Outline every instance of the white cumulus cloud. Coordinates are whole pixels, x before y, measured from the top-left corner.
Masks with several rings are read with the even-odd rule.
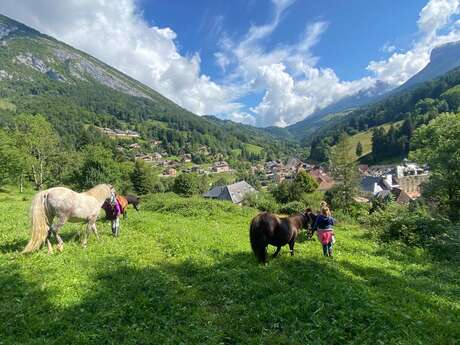
[[[460,32],[457,27],[456,23],[451,23],[454,17],[460,13],[460,0],[430,0],[420,11],[419,18],[417,23],[420,31],[420,37],[413,43],[411,48],[405,52],[394,52],[387,60],[371,61],[368,66],[367,69],[375,74],[375,77],[388,83],[394,85],[400,85],[426,66],[429,61],[431,51],[435,47],[445,43],[460,40]]]
[[[202,60],[197,52],[183,53],[177,48],[180,39],[172,28],[160,27],[147,23],[137,7],[137,0],[68,0],[64,1],[48,0],[1,0],[0,12],[61,40],[94,56],[155,89],[185,108],[198,114],[212,114],[239,122],[264,126],[274,125],[285,126],[296,122],[342,98],[371,87],[379,80],[398,86],[419,71],[428,63],[431,50],[439,44],[460,40],[460,0],[429,0],[420,12],[417,23],[419,30],[417,38],[406,51],[388,42],[384,43],[380,51],[390,54],[386,59],[370,61],[367,68],[371,75],[352,81],[342,81],[332,68],[319,67],[320,58],[312,52],[328,27],[328,22],[323,20],[307,23],[303,33],[295,43],[287,44],[280,43],[273,48],[267,49],[269,39],[288,15],[290,7],[296,0],[271,0],[272,16],[265,24],[253,25],[239,38],[226,35],[223,15],[218,15],[204,24],[222,37],[214,55],[216,64],[224,75],[223,80],[217,81],[201,72]],[[240,100],[244,97],[258,100],[254,106],[248,107]],[[203,26],[201,31],[210,31]]]
[[[201,60],[197,53],[186,56],[180,54],[175,41],[178,35],[169,27],[162,28],[149,25],[137,11],[135,0],[106,1],[102,0],[68,0],[64,1],[46,0],[1,0],[0,11],[43,32],[59,39],[96,57],[157,90],[180,105],[198,114],[207,114],[228,112],[239,108],[238,104],[231,100],[235,98],[234,88],[217,84],[200,71]]]

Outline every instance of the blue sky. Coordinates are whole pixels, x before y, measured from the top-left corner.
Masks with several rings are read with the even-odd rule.
[[[394,1],[382,0],[361,0],[357,1],[328,0],[324,1],[297,1],[287,10],[280,25],[266,41],[268,49],[284,44],[295,43],[303,32],[306,24],[322,20],[329,23],[327,30],[323,35],[321,41],[311,50],[320,57],[319,66],[332,67],[340,77],[346,80],[353,80],[370,74],[366,70],[369,61],[385,58],[389,54],[380,50],[385,43],[397,45],[399,49],[406,49],[417,36],[417,19],[427,0]],[[222,77],[222,73],[214,62],[213,55],[218,49],[219,40],[223,34],[236,38],[244,36],[251,24],[262,25],[273,15],[273,6],[267,0],[197,1],[177,0],[173,1],[149,0],[139,1],[139,7],[145,20],[160,27],[170,26],[178,35],[178,45],[182,54],[199,52],[203,62],[202,67],[203,72],[216,78]]]
[[[284,126],[292,124],[341,99],[372,87],[379,81],[397,87],[428,64],[431,49],[447,42],[460,40],[460,0],[268,0],[119,0],[115,1],[93,0],[66,1],[48,0],[1,0],[0,12],[91,54],[155,89],[185,108],[199,115],[212,114],[223,118],[260,126]]]

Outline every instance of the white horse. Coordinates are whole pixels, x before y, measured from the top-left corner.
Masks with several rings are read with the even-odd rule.
[[[32,202],[31,209],[31,239],[25,248],[22,253],[28,253],[38,250],[46,240],[48,248],[48,254],[52,253],[52,247],[50,239],[54,234],[58,242],[57,249],[63,251],[63,242],[59,234],[59,230],[67,221],[74,222],[86,222],[87,224],[82,243],[86,247],[88,234],[91,229],[99,239],[95,223],[102,206],[106,200],[115,201],[115,190],[111,185],[105,184],[100,184],[87,191],[82,193],[78,193],[63,187],[55,187],[37,193]],[[55,217],[58,221],[53,224]]]

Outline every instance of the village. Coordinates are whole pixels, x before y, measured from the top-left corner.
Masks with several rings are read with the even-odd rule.
[[[169,156],[162,146],[162,140],[150,140],[147,145],[136,142],[141,136],[137,131],[105,128],[96,127],[98,130],[113,139],[122,139],[117,147],[118,151],[124,154],[130,154],[134,159],[143,161],[157,170],[160,178],[173,178],[183,173],[194,173],[204,176],[216,176],[224,173],[236,180],[237,169],[231,166],[221,154],[212,158],[208,147],[202,146],[196,150],[198,154],[209,157],[212,163],[206,163],[198,164],[193,162],[191,153],[182,152],[177,156]],[[383,200],[390,198],[401,204],[405,204],[420,197],[421,193],[420,186],[428,179],[429,173],[427,167],[423,167],[405,160],[399,164],[379,165],[358,164],[359,180],[359,196],[355,197],[355,201],[359,203],[367,203],[376,198]],[[273,160],[251,164],[248,172],[255,177],[260,184],[260,189],[266,189],[271,185],[294,179],[300,171],[305,171],[317,181],[319,191],[326,192],[337,183],[326,165],[316,165],[301,160],[295,157],[285,160]],[[203,194],[204,197],[209,198],[228,200],[239,205],[243,202],[247,193],[257,192],[256,188],[245,181],[237,181],[226,185],[213,186],[209,191]],[[135,141],[121,145],[126,140]]]
[[[396,202],[407,203],[420,197],[420,185],[426,181],[429,175],[428,169],[406,160],[400,164],[382,165],[358,165],[360,194],[354,200],[361,203],[368,203],[374,198],[386,199],[391,196]],[[133,153],[136,160],[142,160],[160,171],[159,176],[163,178],[173,178],[182,173],[194,173],[205,176],[213,176],[225,173],[236,176],[236,170],[220,156],[218,160],[208,164],[195,164],[192,160],[192,153],[182,153],[175,157],[171,157],[163,150],[159,150],[152,153],[143,153],[139,143],[133,143],[128,145],[127,149]],[[287,161],[275,160],[252,164],[248,173],[257,177],[262,189],[266,189],[270,184],[278,184],[284,181],[293,180],[299,172],[305,171],[318,182],[318,191],[325,192],[332,188],[336,182],[327,166],[312,164],[291,156]],[[254,187],[243,181],[237,181],[236,183],[218,187],[220,192],[212,189],[203,195],[205,197],[229,200],[239,205],[244,199],[244,194],[257,191]],[[199,154],[209,155],[207,146],[199,147]],[[149,144],[160,149],[161,141],[154,140]],[[136,132],[131,132],[126,135],[136,135]],[[233,194],[239,194],[237,198],[232,197]],[[120,150],[124,150],[121,146]]]

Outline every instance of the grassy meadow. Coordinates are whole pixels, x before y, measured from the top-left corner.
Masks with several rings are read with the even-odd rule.
[[[130,209],[128,219],[121,221],[121,238],[111,238],[109,223],[98,222],[100,240],[90,237],[88,248],[84,249],[72,238],[83,226],[68,223],[63,229],[64,253],[47,256],[46,250],[27,256],[19,255],[28,238],[28,209],[32,194],[20,195],[3,191],[0,195],[0,344],[309,344],[460,344],[460,286],[458,266],[434,261],[423,249],[408,249],[397,244],[382,246],[370,240],[363,229],[345,224],[338,225],[335,259],[324,258],[318,241],[298,241],[294,258],[289,256],[287,248],[283,248],[280,257],[263,266],[257,264],[250,250],[248,238],[248,224],[257,211],[225,203],[207,201],[198,198],[184,199],[172,196],[157,196],[145,201],[138,213]]]

